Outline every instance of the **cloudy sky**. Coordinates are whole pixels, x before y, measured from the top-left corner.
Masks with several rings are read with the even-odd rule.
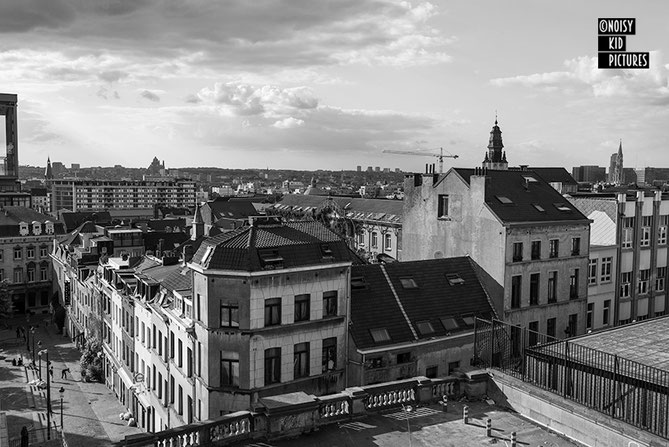
[[[386,154],[383,149],[434,151],[441,147],[460,158],[446,160],[446,166],[479,166],[497,111],[510,164],[573,166],[583,164],[606,165],[622,138],[626,166],[669,166],[669,59],[669,1],[647,1],[461,0],[252,0],[1,0],[0,5],[0,91],[19,94],[20,164],[44,165],[47,157],[66,164],[148,166],[155,154],[170,167],[199,166],[316,169],[355,169],[356,165],[422,170],[430,158]],[[597,17],[636,17],[638,34],[627,38],[628,51],[651,51],[651,70],[597,70]]]

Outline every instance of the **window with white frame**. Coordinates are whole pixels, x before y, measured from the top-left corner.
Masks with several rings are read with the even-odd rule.
[[[667,245],[667,229],[669,221],[669,215],[660,215],[658,225],[658,245]]]
[[[650,269],[639,270],[638,292],[639,294],[643,294],[648,293],[648,289],[650,276]]]
[[[385,233],[384,238],[384,249],[388,251],[392,250],[392,237],[390,233]]]
[[[657,292],[660,292],[665,290],[665,280],[667,272],[667,267],[659,267],[657,268],[656,277],[656,286],[655,288]]]
[[[612,257],[606,257],[601,259],[600,282],[603,283],[610,282],[612,277],[611,270],[612,272]]]
[[[377,232],[372,232],[371,235],[371,248],[373,249],[377,249],[378,247],[378,236]]]
[[[633,243],[634,231],[634,217],[625,217],[622,221],[623,231],[622,244],[622,248],[631,248]]]
[[[645,247],[650,246],[652,220],[652,216],[642,216],[642,224],[640,242],[640,246]]]
[[[620,297],[629,297],[631,292],[631,288],[632,272],[622,272],[621,275],[620,293]]]
[[[598,259],[594,258],[596,259],[590,259],[589,261],[588,274],[588,284],[591,285],[596,285],[597,283],[597,276],[598,268],[597,270],[598,264]]]

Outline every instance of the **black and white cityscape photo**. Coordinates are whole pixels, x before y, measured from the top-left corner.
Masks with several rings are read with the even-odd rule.
[[[429,0],[1,0],[0,5],[0,447],[401,447],[463,446],[654,447],[669,445],[669,59],[669,4],[663,1]]]

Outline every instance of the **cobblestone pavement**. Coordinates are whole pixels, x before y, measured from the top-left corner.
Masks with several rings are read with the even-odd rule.
[[[51,382],[52,420],[52,427],[60,427],[61,403],[59,391],[62,387],[64,391],[62,404],[63,424],[69,447],[109,446],[128,435],[142,432],[137,428],[129,427],[119,419],[119,414],[127,410],[118,402],[115,395],[103,384],[82,382],[79,365],[80,353],[69,338],[56,334],[55,326],[48,324],[48,319],[32,322],[40,325],[36,328],[35,339],[42,342],[42,349],[48,349],[50,363],[53,365],[53,378]],[[0,356],[5,356],[5,360],[0,360],[0,411],[7,412],[10,439],[18,437],[23,426],[36,430],[43,434],[47,425],[46,420],[46,392],[28,384],[39,375],[37,369],[13,366],[11,362],[12,358],[22,357],[27,365],[30,359],[25,343],[15,339],[16,335],[15,330],[5,329],[0,331]],[[46,377],[46,359],[42,356],[42,380]],[[62,379],[61,374],[64,368],[70,368],[66,378]],[[16,324],[25,324],[24,320]],[[32,350],[32,338],[29,343]]]

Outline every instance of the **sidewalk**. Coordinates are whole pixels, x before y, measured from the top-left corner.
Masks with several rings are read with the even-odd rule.
[[[62,412],[65,434],[69,447],[109,446],[131,434],[141,433],[140,429],[128,426],[119,419],[119,414],[126,411],[112,392],[108,390],[104,384],[82,382],[79,364],[81,354],[69,338],[57,334],[54,325],[48,326],[41,320],[40,325],[36,330],[36,339],[42,342],[42,349],[48,349],[50,361],[53,367],[53,377],[51,381],[52,422],[60,427],[61,404],[59,389],[64,388]],[[47,426],[43,418],[32,414],[41,409],[44,417],[46,404],[45,400],[40,396],[47,391],[38,391],[34,394],[25,392],[30,388],[27,383],[37,371],[13,366],[0,360],[0,400],[4,410],[4,401],[13,402],[16,411],[12,414],[13,420],[8,419],[10,426],[10,438],[17,437],[23,425],[33,424],[31,428],[37,428],[41,425]],[[13,348],[8,348],[3,355],[16,355],[22,352],[25,361],[30,358],[24,346]],[[42,357],[42,379],[46,379],[46,360]],[[3,330],[0,334],[0,340],[8,339],[11,331]],[[64,368],[70,368],[66,379],[61,379],[61,374]],[[23,390],[23,398],[18,390]],[[30,402],[33,396],[35,403]]]

